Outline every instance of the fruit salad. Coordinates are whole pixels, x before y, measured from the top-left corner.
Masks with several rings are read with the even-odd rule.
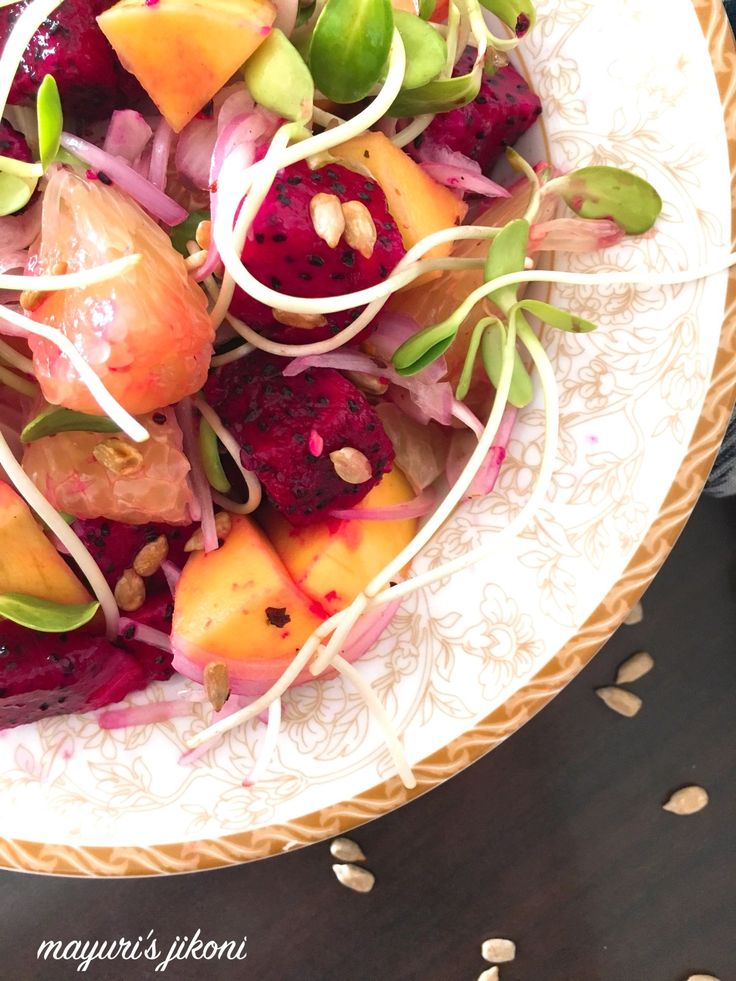
[[[397,769],[408,786],[414,778],[379,700],[354,663],[376,641],[407,594],[484,558],[488,545],[420,575],[411,570],[416,555],[463,501],[492,492],[518,412],[541,387],[547,423],[543,457],[531,497],[497,539],[520,533],[545,495],[554,465],[558,420],[555,378],[538,328],[586,333],[596,325],[526,293],[529,282],[576,282],[584,277],[546,272],[537,261],[546,251],[594,251],[653,230],[663,202],[641,175],[598,165],[563,173],[512,148],[544,110],[514,62],[514,50],[536,26],[532,0],[21,0],[0,7],[0,469],[0,728],[101,708],[100,725],[115,728],[199,711],[205,721],[181,759],[187,764],[232,727],[260,718],[268,727],[263,753],[245,783],[265,772],[278,735],[282,695],[291,686],[339,672],[357,687],[383,726]],[[176,672],[189,680],[185,695],[143,706],[107,707]],[[588,278],[593,284],[631,279],[611,273]]]

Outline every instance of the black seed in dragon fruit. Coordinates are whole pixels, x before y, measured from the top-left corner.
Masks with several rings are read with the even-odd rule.
[[[87,119],[104,118],[113,108],[129,105],[140,98],[143,93],[135,78],[123,69],[113,50],[96,23],[96,16],[111,6],[114,0],[66,0],[44,21],[30,41],[15,76],[8,100],[10,104],[33,104],[38,87],[45,76],[50,73],[55,77],[65,113],[77,114]],[[3,48],[16,20],[31,0],[20,0],[14,4],[0,8],[0,44]]]
[[[259,352],[214,370],[204,387],[205,397],[241,446],[241,457],[243,465],[257,473],[269,501],[295,526],[323,520],[327,511],[356,505],[392,466],[394,450],[377,414],[359,390],[335,369],[313,368],[293,377],[284,377],[281,371],[285,361]],[[349,446],[363,454],[370,466],[370,477],[358,484],[347,483],[337,473],[329,454]]]
[[[259,282],[279,292],[307,298],[341,295],[375,285],[386,279],[405,253],[401,235],[388,209],[384,193],[374,181],[334,163],[312,171],[304,161],[281,170],[256,216],[242,255],[245,266]],[[269,337],[287,343],[305,343],[331,337],[353,321],[363,307],[325,315],[316,322],[297,326],[282,321],[291,320],[236,288],[230,309],[233,314]],[[336,196],[343,203],[358,201],[368,208],[376,230],[376,241],[369,258],[348,245],[344,234],[333,248],[316,233],[310,211],[310,201],[319,193]]]
[[[542,112],[540,100],[513,66],[507,65],[490,77],[484,74],[479,94],[473,102],[465,106],[437,115],[429,126],[406,150],[416,159],[421,160],[424,151],[429,159],[432,145],[461,153],[477,162],[486,174],[508,146],[512,146],[531,126]],[[456,66],[454,75],[467,73],[472,68],[473,54],[466,53]]]

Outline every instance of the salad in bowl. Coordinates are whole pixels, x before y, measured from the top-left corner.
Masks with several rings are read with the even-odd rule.
[[[543,112],[540,101],[515,66],[513,51],[536,25],[531,0],[330,0],[309,4],[286,0],[21,0],[0,7],[2,124],[0,166],[0,538],[0,728],[14,727],[60,714],[98,711],[105,729],[162,721],[204,709],[209,721],[182,746],[182,763],[191,763],[231,729],[259,718],[267,731],[245,785],[266,773],[281,727],[281,697],[289,688],[339,672],[357,689],[382,727],[396,770],[409,788],[415,781],[383,703],[354,663],[375,644],[406,596],[475,563],[526,527],[545,498],[554,469],[559,423],[555,374],[536,326],[584,334],[596,324],[524,292],[528,283],[630,284],[632,273],[559,274],[543,268],[548,252],[591,252],[653,231],[663,202],[639,173],[594,164],[565,174],[512,148]],[[527,501],[493,541],[418,574],[411,563],[463,501],[492,493],[519,410],[530,403],[538,385],[543,393],[546,428],[541,464]],[[190,682],[174,699],[120,707],[126,695],[177,673]],[[725,267],[644,277],[661,285],[698,279]]]

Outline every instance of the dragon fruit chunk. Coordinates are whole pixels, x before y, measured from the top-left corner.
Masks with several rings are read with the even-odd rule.
[[[32,162],[32,157],[30,149],[23,135],[15,129],[4,119],[0,123],[0,155],[8,157],[24,162]]]
[[[505,147],[513,145],[534,123],[542,111],[540,100],[530,89],[525,80],[510,64],[490,76],[484,74],[479,94],[473,102],[465,106],[437,115],[424,133],[417,137],[407,150],[418,161],[426,154],[431,161],[431,147],[440,147],[461,153],[478,163],[486,174],[504,152]],[[473,56],[466,53],[457,65],[454,74],[465,74],[472,68]]]
[[[391,467],[395,453],[378,416],[360,391],[335,369],[312,368],[297,376],[286,378],[281,374],[283,360],[256,352],[247,358],[221,367],[211,374],[204,388],[205,397],[240,444],[242,463],[257,474],[270,501],[294,525],[302,525],[321,520],[327,510],[355,506]],[[371,476],[360,483],[348,483],[338,475],[329,454],[347,447],[355,448],[368,459]],[[310,441],[314,449],[314,432],[322,439],[322,451],[318,456],[310,452]]]
[[[53,74],[58,85],[64,111],[91,119],[104,118],[115,106],[123,106],[142,96],[142,90],[134,77],[124,70],[96,22],[95,17],[111,6],[114,0],[66,0],[39,28],[31,40],[16,73],[8,100],[9,104],[33,104],[39,86],[46,74]],[[15,22],[30,0],[21,0],[14,4],[0,8],[0,44],[3,48]]]
[[[5,620],[0,626],[0,730],[58,715],[90,711],[121,700],[130,692],[144,688],[153,680],[164,680],[173,674],[170,656],[133,640],[120,639],[111,643],[105,636],[80,630],[65,634],[39,633]]]
[[[302,297],[336,296],[375,285],[387,277],[405,253],[401,235],[388,209],[385,196],[376,182],[336,164],[311,171],[305,161],[280,171],[256,217],[241,258],[253,276],[265,285],[282,292]],[[349,246],[343,237],[333,249],[316,233],[310,213],[310,202],[317,193],[334,195],[343,203],[359,201],[368,208],[377,231],[375,246],[369,258]],[[269,337],[287,343],[305,343],[331,337],[353,321],[362,308],[326,314],[323,322],[313,326],[289,326],[274,318],[272,310],[236,288],[230,309],[233,314]]]

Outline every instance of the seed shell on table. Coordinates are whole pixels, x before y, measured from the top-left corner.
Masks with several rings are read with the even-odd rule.
[[[333,864],[332,867],[334,873],[340,883],[348,888],[361,893],[367,893],[371,891],[375,883],[375,877],[370,871],[362,867],[348,863],[344,864]]]
[[[719,981],[718,977],[708,974],[695,974],[687,977],[686,981]]]
[[[641,623],[643,619],[643,608],[641,602],[636,602],[627,615],[622,621],[624,625],[631,626]]]
[[[487,961],[493,963],[505,963],[514,960],[516,953],[516,946],[514,942],[510,940],[502,938],[490,938],[483,942],[481,949],[481,956]]]
[[[619,665],[615,681],[617,685],[633,683],[646,675],[654,666],[654,660],[648,652],[644,651],[639,651],[632,655]]]
[[[639,696],[622,688],[614,686],[606,686],[596,689],[597,696],[611,709],[619,714],[629,718],[633,717],[638,713],[642,706],[642,701]]]
[[[671,813],[682,816],[690,815],[699,812],[709,803],[709,797],[707,791],[698,785],[689,785],[679,789],[672,794],[666,803],[662,805],[663,809]]]
[[[483,971],[478,977],[477,981],[499,981],[500,978],[499,969],[496,965]]]
[[[365,861],[366,857],[359,845],[354,841],[345,837],[340,837],[333,840],[330,845],[330,851],[332,856],[342,862],[356,862]]]

